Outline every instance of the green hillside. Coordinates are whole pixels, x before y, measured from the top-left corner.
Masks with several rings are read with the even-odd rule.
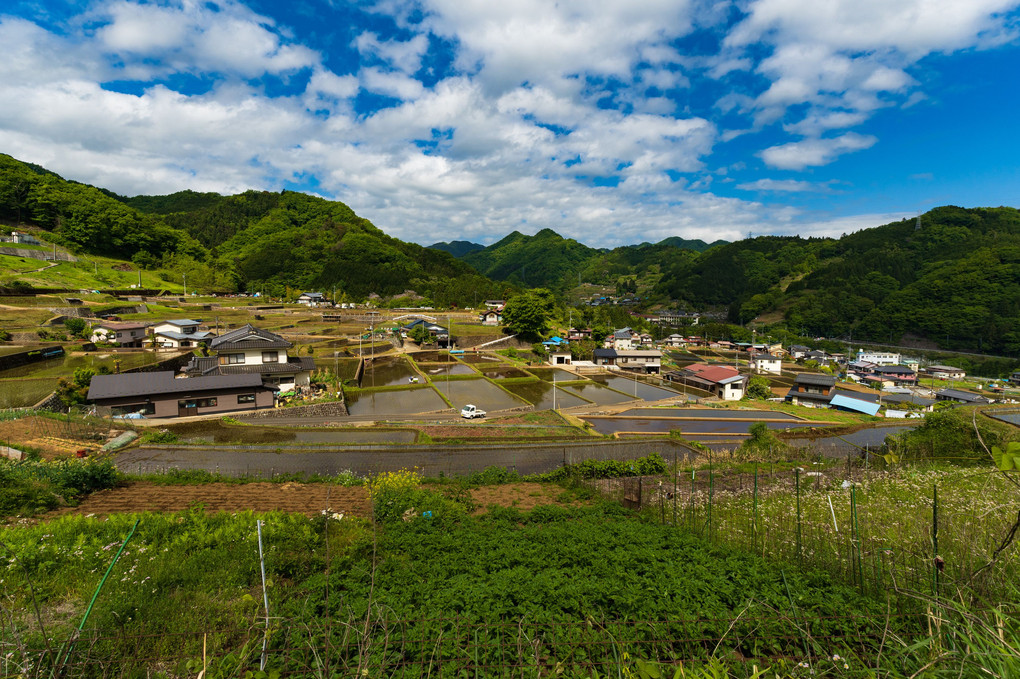
[[[186,191],[164,196],[121,197],[98,188],[66,180],[43,169],[0,154],[0,219],[12,225],[30,225],[44,229],[44,237],[78,254],[130,259],[135,267],[158,273],[161,281],[178,280],[186,273],[190,288],[205,291],[265,291],[278,296],[299,289],[322,290],[333,289],[356,300],[372,293],[390,297],[411,290],[439,305],[465,305],[479,298],[504,295],[507,286],[492,282],[449,254],[393,238],[358,216],[345,204],[293,192],[274,193],[250,191],[234,196]]]
[[[461,258],[468,254],[485,248],[485,246],[467,241],[460,241],[456,240],[448,242],[440,242],[427,246],[430,248],[444,251],[449,253],[455,257]]]
[[[562,282],[573,277],[598,251],[571,239],[566,239],[549,229],[543,229],[531,237],[515,231],[494,244],[483,249],[468,254],[462,258],[481,273],[493,279],[511,282],[529,287],[562,287]]]
[[[908,334],[934,341],[942,348],[1014,355],[1020,353],[1020,211],[1010,207],[965,209],[946,205],[922,215],[919,230],[914,219],[896,222],[834,239],[804,239],[796,237],[760,237],[716,247],[695,258],[666,266],[656,293],[662,297],[683,301],[693,306],[728,305],[732,322],[749,321],[762,316],[783,319],[789,328],[807,334],[896,343]]]

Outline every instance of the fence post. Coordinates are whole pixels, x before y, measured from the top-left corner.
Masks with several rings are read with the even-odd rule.
[[[802,534],[801,513],[800,490],[800,484],[799,480],[800,476],[800,468],[798,467],[795,471],[796,497],[797,527],[797,551],[798,561],[802,561]]]
[[[940,568],[940,558],[938,554],[938,505],[937,484],[933,484],[933,500],[932,523],[933,558],[932,569],[932,579],[933,593],[937,599],[939,592]]]
[[[758,500],[758,466],[756,463],[754,474],[753,502],[752,525],[751,535],[752,543],[752,552],[756,552],[757,542],[757,532]]]

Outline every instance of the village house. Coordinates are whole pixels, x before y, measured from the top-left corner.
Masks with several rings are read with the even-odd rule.
[[[668,347],[675,348],[683,348],[687,344],[684,336],[677,334],[673,334],[663,340],[663,344]]]
[[[630,327],[626,327],[621,329],[616,330],[609,336],[605,340],[604,346],[618,351],[623,350],[630,350],[634,348],[639,338],[638,334],[632,331]]]
[[[789,354],[791,358],[795,359],[800,359],[804,357],[811,349],[809,347],[802,345],[791,345],[789,349]]]
[[[662,351],[656,350],[599,348],[593,352],[593,360],[596,365],[603,366],[611,366],[618,369],[653,374],[658,374],[661,370]]]
[[[933,378],[947,380],[960,380],[965,378],[966,374],[964,370],[955,367],[943,365],[930,365],[924,368],[925,375]]]
[[[442,326],[422,319],[418,319],[400,328],[401,337],[406,339],[410,337],[417,327],[424,328],[432,340],[443,346],[450,342],[450,334],[448,328]]]
[[[327,301],[323,294],[319,292],[303,292],[297,299],[297,303],[311,307],[316,307],[322,305]]]
[[[785,399],[795,405],[803,405],[811,407],[828,407],[835,390],[836,378],[830,375],[811,373],[798,373],[795,378],[793,384]]]
[[[92,376],[87,398],[95,404],[98,412],[119,417],[138,416],[148,418],[181,417],[194,415],[231,412],[269,408],[275,406],[275,389],[264,385],[259,374],[219,375],[176,379],[171,371]]]
[[[496,326],[502,324],[502,318],[503,306],[487,308],[479,317],[481,324],[487,326]]]
[[[205,357],[194,357],[183,370],[189,377],[252,374],[259,375],[266,386],[277,387],[282,391],[288,391],[309,386],[311,373],[315,370],[314,358],[310,357],[289,357],[287,351],[294,344],[280,336],[248,324],[209,341],[209,349],[216,355]]]
[[[163,348],[187,348],[196,347],[207,343],[216,336],[213,332],[199,330],[202,322],[190,319],[173,319],[158,323],[150,328],[151,336],[156,347]]]
[[[585,328],[581,329],[575,328],[570,328],[567,333],[567,339],[570,341],[581,341],[591,339],[593,331],[591,328]]]
[[[915,371],[905,366],[900,365],[884,366],[879,365],[874,368],[874,374],[878,377],[879,381],[891,381],[894,385],[907,384],[916,384],[917,380],[917,375]]]
[[[956,389],[945,389],[936,393],[935,396],[938,401],[948,401],[966,404],[979,404],[983,405],[992,403],[993,399],[968,391]]]
[[[732,368],[726,366],[695,363],[676,371],[671,371],[666,375],[666,379],[709,392],[718,398],[725,401],[740,400],[744,395],[748,378]]]
[[[122,347],[141,347],[146,337],[148,324],[135,322],[126,322],[104,321],[92,325],[90,340],[94,343],[104,342],[118,345]]]
[[[756,353],[751,356],[750,361],[751,368],[755,373],[762,374],[781,374],[781,369],[782,361],[780,357],[767,353]]]
[[[558,348],[554,348],[549,351],[549,363],[554,366],[559,365],[572,365],[572,355],[569,349],[566,345],[562,345]]]
[[[863,349],[859,349],[856,358],[857,362],[866,362],[881,366],[892,366],[901,364],[901,354],[891,352],[869,351],[867,352]]]

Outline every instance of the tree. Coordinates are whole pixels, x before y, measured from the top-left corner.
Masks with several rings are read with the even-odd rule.
[[[87,339],[88,324],[84,319],[76,317],[66,318],[64,322],[64,325],[68,333],[75,337],[82,339]]]
[[[746,395],[747,398],[755,400],[766,400],[774,396],[770,388],[768,379],[759,375],[754,375],[750,377]]]
[[[58,385],[55,393],[64,405],[69,407],[82,404],[86,402],[90,384],[92,377],[96,375],[96,371],[91,368],[78,368],[73,373],[73,377],[69,380],[65,378],[58,379]]]
[[[420,345],[426,344],[430,342],[432,337],[431,335],[424,325],[416,325],[409,334],[411,339]]]
[[[549,308],[547,299],[532,291],[515,296],[506,302],[503,312],[503,324],[511,333],[534,339],[539,338],[548,330]]]

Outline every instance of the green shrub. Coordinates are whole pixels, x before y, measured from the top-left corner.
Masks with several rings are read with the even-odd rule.
[[[655,475],[664,473],[668,469],[665,461],[657,452],[631,461],[609,460],[586,460],[580,463],[572,465],[566,465],[554,471],[526,477],[531,480],[546,481],[556,481],[573,477],[577,477],[585,479],[604,478],[613,478],[634,476]]]

